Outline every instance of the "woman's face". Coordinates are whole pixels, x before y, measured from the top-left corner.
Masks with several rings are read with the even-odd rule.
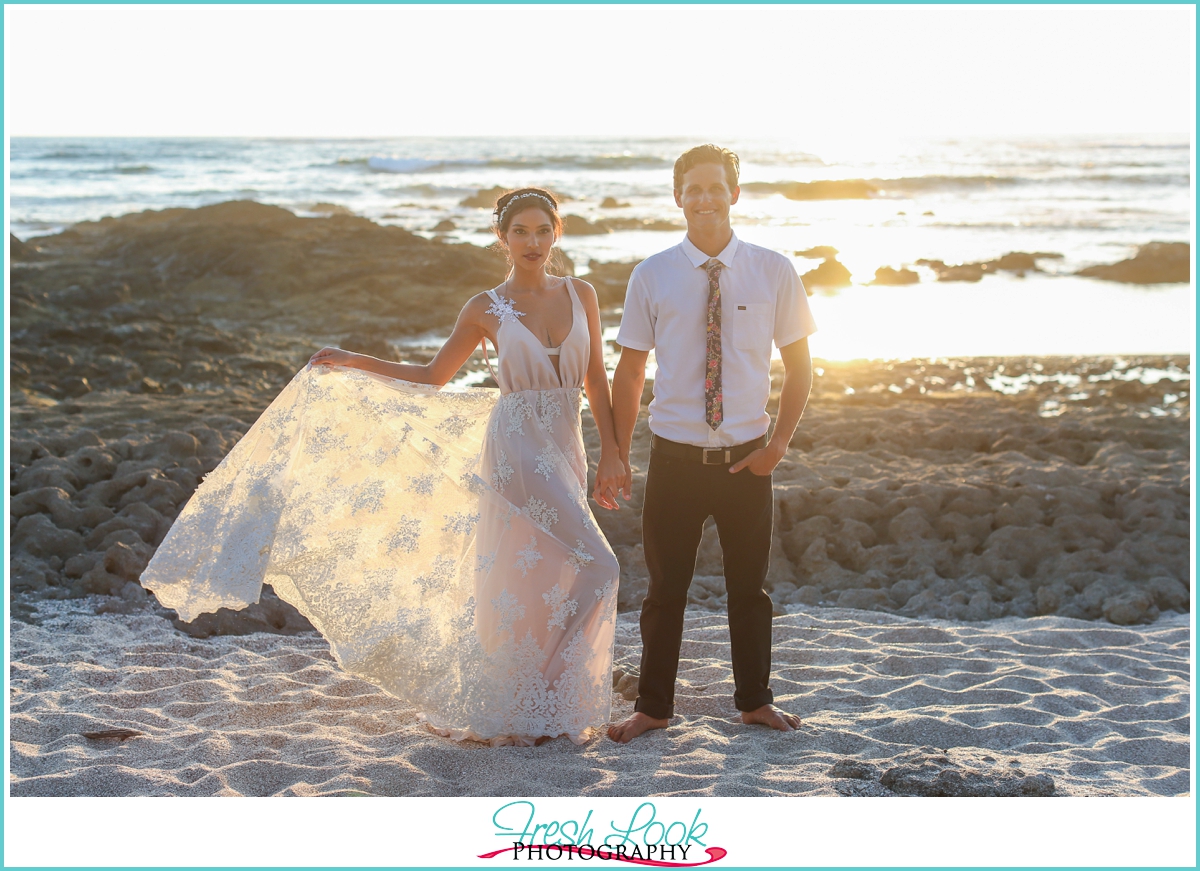
[[[513,217],[503,238],[514,264],[523,268],[538,269],[544,266],[551,252],[551,248],[556,240],[554,229],[550,216],[545,209],[535,206],[529,206],[524,208]]]

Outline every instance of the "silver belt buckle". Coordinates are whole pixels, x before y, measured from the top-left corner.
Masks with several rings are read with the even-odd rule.
[[[731,462],[730,457],[730,451],[726,449],[717,448],[719,449],[703,449],[702,456],[702,465],[717,465],[728,464]],[[719,455],[723,455],[723,459],[718,459],[710,462],[709,457],[709,453],[715,453]]]

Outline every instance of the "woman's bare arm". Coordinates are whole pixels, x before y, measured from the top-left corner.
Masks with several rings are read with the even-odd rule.
[[[587,316],[589,329],[590,355],[584,384],[590,408],[601,439],[601,456],[598,463],[596,485],[593,497],[601,506],[611,509],[619,508],[616,498],[625,480],[625,467],[620,458],[614,427],[609,383],[603,357],[602,323],[600,317],[596,292],[590,284],[579,279],[572,279]],[[623,495],[627,501],[631,497],[627,490]]]
[[[309,361],[311,365],[341,365],[389,377],[418,383],[442,386],[456,374],[483,338],[494,339],[482,321],[490,299],[484,294],[480,294],[469,300],[460,313],[452,334],[428,364],[399,363],[329,347],[319,350]]]

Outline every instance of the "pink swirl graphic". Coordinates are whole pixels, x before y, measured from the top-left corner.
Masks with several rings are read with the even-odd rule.
[[[603,846],[594,849],[589,845],[578,846],[574,845],[523,845],[519,847],[511,847],[479,855],[479,858],[492,859],[505,853],[520,850],[545,850],[552,846],[557,847],[563,852],[581,854],[581,850],[585,848],[592,850],[591,855],[584,857],[585,861],[595,857],[604,861],[615,860],[640,865],[673,868],[683,868],[698,867],[716,862],[724,858],[728,851],[719,847],[705,847],[705,853],[709,856],[708,860],[696,862],[679,862],[629,857],[617,853],[610,848]],[[609,855],[605,856],[599,855],[598,850],[603,850]]]

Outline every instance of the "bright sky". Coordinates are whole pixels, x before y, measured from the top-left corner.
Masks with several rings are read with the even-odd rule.
[[[719,135],[756,136],[921,134],[1188,133],[1194,128],[1195,8],[1191,6],[862,6],[856,7],[586,6],[29,6],[4,6],[6,131],[13,135],[190,135],[359,136],[440,135]]]

